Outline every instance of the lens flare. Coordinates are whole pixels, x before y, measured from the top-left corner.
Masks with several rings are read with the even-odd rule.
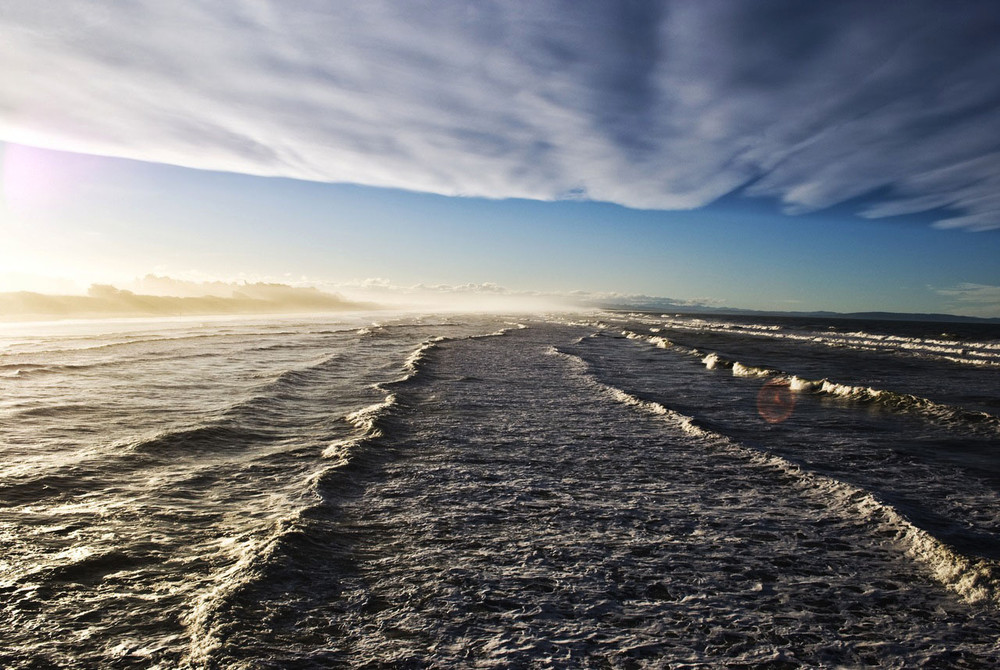
[[[787,379],[775,379],[767,382],[761,389],[757,398],[757,408],[759,414],[764,421],[774,424],[780,423],[788,419],[794,413],[795,399]]]
[[[100,159],[96,157],[58,152],[16,144],[6,144],[0,152],[0,193],[8,211],[13,214],[28,214],[71,203],[83,184],[92,179],[98,169]]]

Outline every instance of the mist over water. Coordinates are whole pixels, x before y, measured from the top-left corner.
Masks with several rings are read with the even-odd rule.
[[[14,668],[516,667],[534,664],[567,667],[996,667],[1000,615],[1000,333],[983,326],[605,314],[579,317],[347,314],[308,318],[91,322],[37,329],[7,327],[0,336],[0,666]]]
[[[144,289],[153,289],[155,293],[138,293],[110,285],[92,284],[86,295],[52,295],[28,291],[0,292],[0,321],[27,321],[47,319],[157,318],[199,315],[207,317],[223,314],[239,315],[337,312],[376,309],[371,303],[349,301],[339,295],[308,288],[271,283],[235,284],[216,282],[207,285],[181,282],[162,277],[149,276],[139,284]]]

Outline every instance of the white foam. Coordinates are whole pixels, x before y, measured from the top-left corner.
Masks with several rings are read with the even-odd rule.
[[[814,392],[819,390],[825,380],[821,380],[817,381],[805,379],[797,376],[793,376],[789,378],[789,386],[790,390],[798,392]]]
[[[267,564],[278,550],[282,537],[295,530],[298,514],[277,520],[269,534],[261,538],[246,537],[239,541],[229,543],[239,548],[238,558],[227,568],[217,573],[212,579],[212,585],[204,589],[181,619],[188,633],[189,643],[186,656],[178,667],[210,667],[212,657],[224,644],[225,633],[217,623],[217,614],[224,605],[243,588],[259,579],[262,566]]]
[[[621,389],[609,386],[592,379],[611,398],[669,422],[689,435],[705,440],[707,446],[715,447],[746,458],[756,465],[776,469],[794,477],[798,489],[811,494],[820,493],[827,503],[832,503],[847,513],[859,515],[890,530],[894,538],[908,555],[926,565],[935,579],[970,603],[985,603],[1000,607],[1000,565],[988,559],[974,559],[959,554],[922,529],[916,526],[894,507],[863,488],[825,476],[803,470],[801,466],[779,456],[736,442],[727,436],[704,429],[696,424],[694,419],[669,409],[658,403],[641,400]]]
[[[734,332],[748,336],[806,342],[831,347],[846,347],[866,351],[903,354],[936,358],[962,364],[1000,366],[1000,342],[988,341],[959,342],[945,339],[908,337],[898,335],[870,333],[864,331],[844,332],[827,331],[799,332],[788,331],[782,326],[763,324],[723,322],[689,318],[672,318],[663,315],[665,321],[653,332],[661,332],[664,328],[697,332]]]
[[[756,465],[776,469],[793,477],[797,488],[807,493],[820,493],[827,504],[832,503],[848,514],[858,515],[888,530],[907,555],[927,566],[934,579],[970,603],[984,603],[1000,608],[1000,563],[989,559],[976,559],[959,554],[926,531],[916,526],[890,504],[878,498],[868,490],[852,484],[804,470],[801,466],[784,458],[738,442],[722,434],[702,428],[693,418],[670,409],[659,403],[643,400],[621,389],[599,382],[583,359],[551,348],[555,352],[585,371],[589,381],[608,397],[670,423],[688,435],[703,440],[706,447],[718,448],[745,458]],[[814,381],[792,376],[789,386],[797,391],[816,391],[852,398],[881,398],[887,393],[873,389],[836,384],[826,380]]]
[[[707,369],[711,370],[719,367],[722,362],[719,356],[714,353],[710,353],[702,359],[702,363],[704,364]]]
[[[674,346],[676,350],[698,356],[707,369],[731,368],[734,376],[763,378],[777,376],[788,377],[790,389],[797,392],[820,393],[860,403],[877,403],[892,410],[912,412],[933,420],[958,421],[1000,433],[1000,417],[985,412],[971,411],[935,402],[922,397],[869,387],[842,384],[827,380],[810,380],[774,369],[761,366],[752,366],[737,361],[731,362],[714,352],[706,354],[697,350]],[[663,337],[641,336],[633,339],[641,339],[660,348],[668,348],[661,344]]]
[[[736,361],[732,366],[733,376],[752,377],[768,377],[776,374],[776,371],[768,368],[746,365]]]

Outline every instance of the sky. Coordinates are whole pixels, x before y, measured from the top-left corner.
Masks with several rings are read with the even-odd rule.
[[[777,310],[936,312],[1000,317],[1000,11],[996,2],[701,1],[647,2],[338,2],[324,1],[134,2],[6,0],[0,14],[0,291],[84,292],[92,282],[138,287],[148,274],[189,282],[279,282],[366,297],[462,296],[474,303],[497,295],[576,297],[642,304],[657,296],[678,304]]]

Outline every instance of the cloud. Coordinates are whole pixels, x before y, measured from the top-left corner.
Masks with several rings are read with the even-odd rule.
[[[861,213],[872,218],[942,210],[938,226],[982,230],[1000,227],[1000,51],[1000,11],[994,2],[965,1],[960,9],[937,1],[807,3],[795,1],[619,3],[559,0],[410,3],[246,0],[221,3],[88,0],[60,3],[12,0],[0,12],[0,140],[218,170],[496,198],[588,198],[642,208],[697,208],[743,186],[746,194],[779,198],[789,213],[807,212],[877,192]]]
[[[956,301],[948,307],[952,309],[957,309],[960,313],[989,318],[1000,318],[1000,286],[987,285],[974,283],[963,283],[954,287],[935,289],[938,294],[952,298]]]

